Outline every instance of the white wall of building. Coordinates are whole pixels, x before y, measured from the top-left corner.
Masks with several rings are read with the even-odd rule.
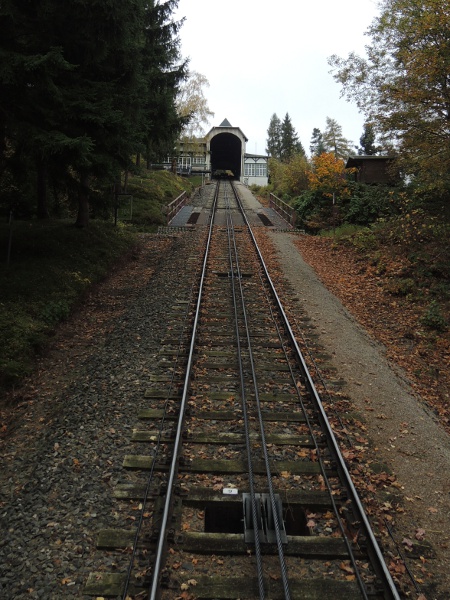
[[[267,157],[259,155],[250,155],[246,154],[244,157],[244,164],[243,175],[240,180],[246,185],[250,186],[252,185],[265,186],[268,184]]]

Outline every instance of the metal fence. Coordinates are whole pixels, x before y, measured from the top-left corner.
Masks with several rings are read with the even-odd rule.
[[[183,191],[177,198],[167,205],[166,213],[167,225],[172,219],[186,203],[189,198],[186,192],[187,191]]]
[[[294,227],[296,226],[296,219],[297,215],[295,209],[288,204],[283,201],[272,193],[270,193],[269,203],[270,207],[276,212],[284,219]]]

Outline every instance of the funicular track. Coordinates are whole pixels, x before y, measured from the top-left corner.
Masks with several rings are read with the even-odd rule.
[[[392,599],[399,598],[353,485],[313,383],[255,241],[237,193],[230,182],[217,183],[198,281],[189,301],[181,302],[177,328],[160,349],[165,367],[146,394],[150,407],[140,414],[141,424],[132,437],[146,451],[125,457],[124,466],[136,476],[136,482],[123,485],[115,492],[119,499],[139,502],[139,515],[133,528],[100,532],[98,546],[121,551],[129,558],[127,573],[93,574],[86,591],[93,595],[156,599],[195,598]]]

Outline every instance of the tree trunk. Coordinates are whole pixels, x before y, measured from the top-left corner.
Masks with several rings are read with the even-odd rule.
[[[75,225],[80,228],[88,227],[89,221],[89,177],[87,173],[82,173],[80,176],[80,180],[78,198],[78,212],[77,219]]]
[[[37,172],[37,217],[40,219],[48,219],[49,215],[47,197],[47,166],[45,160],[40,157],[36,160]]]
[[[140,167],[141,163],[141,155],[139,151],[136,155],[136,167]]]

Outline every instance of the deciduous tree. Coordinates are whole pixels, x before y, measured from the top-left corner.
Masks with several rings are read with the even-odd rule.
[[[182,130],[182,136],[187,139],[192,139],[200,136],[204,134],[204,126],[214,114],[210,109],[204,91],[205,88],[209,87],[208,79],[203,75],[194,71],[188,73],[186,79],[180,84],[176,99],[177,110],[182,119],[187,121]]]
[[[382,0],[380,16],[375,19],[367,32],[372,42],[366,46],[367,58],[351,53],[346,60],[333,55],[329,60],[334,70],[335,79],[342,84],[344,94],[350,99],[355,101],[367,118],[385,138],[396,142],[404,170],[424,184],[443,189],[450,187],[450,12],[448,3],[440,0]]]
[[[323,135],[323,143],[328,153],[332,152],[336,158],[346,159],[351,153],[351,142],[344,137],[342,131],[342,127],[333,119],[327,116],[326,121],[326,128]]]
[[[346,197],[349,193],[349,189],[347,175],[351,170],[345,168],[345,162],[340,158],[336,157],[334,153],[331,152],[327,153],[322,153],[321,155],[312,157],[312,168],[308,175],[310,189],[313,191],[319,191],[325,196],[332,198],[341,197]]]

